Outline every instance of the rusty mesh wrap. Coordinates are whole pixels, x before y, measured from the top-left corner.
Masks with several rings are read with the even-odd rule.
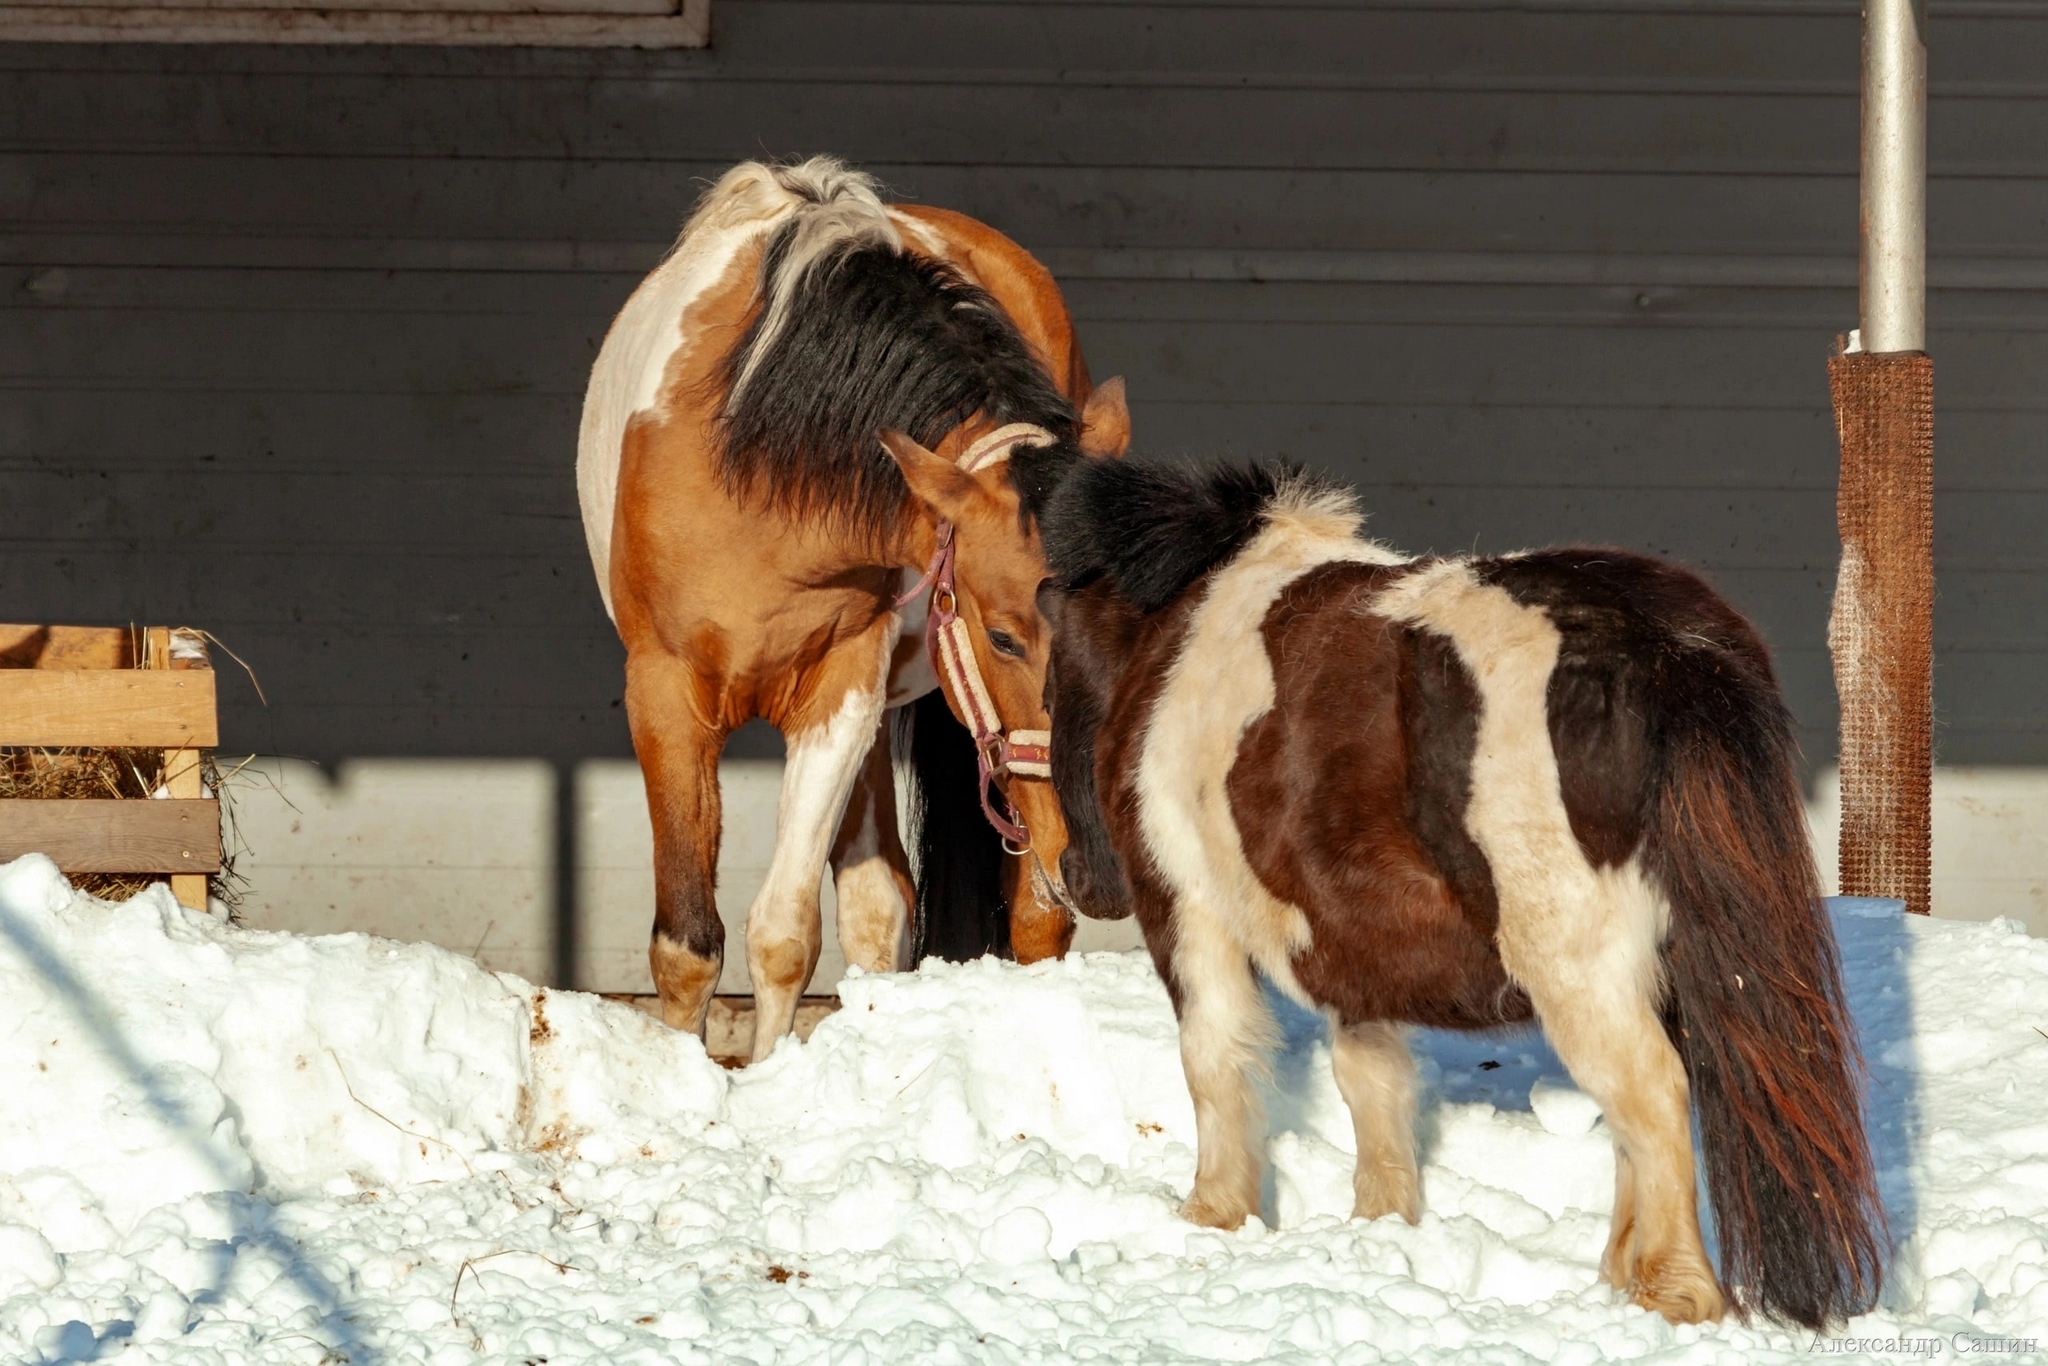
[[[1930,910],[1933,559],[1932,554],[1932,361],[1924,352],[1836,355],[1828,363],[1841,455],[1837,513],[1842,553],[1829,631],[1840,710],[1841,752],[1840,891],[1845,895],[1902,898],[1912,913]]]

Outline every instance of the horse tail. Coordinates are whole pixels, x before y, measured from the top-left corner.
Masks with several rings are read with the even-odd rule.
[[[1000,837],[980,812],[978,759],[968,730],[954,717],[941,691],[936,688],[906,709],[910,731],[911,815],[917,850],[917,902],[912,939],[914,961],[928,955],[964,962],[989,953],[1009,956],[1008,911],[1002,883],[1003,853]]]
[[[1669,903],[1666,1025],[1684,1063],[1697,1116],[1708,1189],[1721,1248],[1722,1279],[1739,1313],[1758,1311],[1816,1329],[1870,1308],[1878,1292],[1889,1242],[1862,1120],[1859,1089],[1863,1068],[1844,1000],[1837,949],[1821,899],[1798,785],[1790,720],[1759,651],[1753,660],[1724,651],[1709,665],[1691,650],[1666,679],[1679,686],[1653,724],[1661,768],[1650,813],[1646,864]]]

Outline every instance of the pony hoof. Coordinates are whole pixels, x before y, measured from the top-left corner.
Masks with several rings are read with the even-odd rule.
[[[1382,1179],[1358,1182],[1352,1217],[1369,1221],[1389,1215],[1397,1215],[1410,1225],[1418,1225],[1423,1206],[1413,1174],[1389,1174]]]
[[[1212,1200],[1198,1192],[1190,1196],[1181,1209],[1181,1217],[1195,1225],[1233,1232],[1241,1227],[1250,1211],[1242,1202],[1234,1201],[1225,1202]]]
[[[1631,1289],[1630,1299],[1639,1306],[1660,1314],[1673,1324],[1696,1323],[1721,1320],[1725,1312],[1725,1300],[1718,1285],[1709,1273],[1695,1271],[1689,1274],[1656,1267],[1637,1278]]]

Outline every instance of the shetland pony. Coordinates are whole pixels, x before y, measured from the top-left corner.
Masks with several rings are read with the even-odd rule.
[[[1601,1275],[1639,1304],[1680,1323],[1720,1318],[1727,1303],[1816,1327],[1869,1307],[1882,1275],[1883,1224],[1859,1110],[1857,1057],[1804,824],[1787,714],[1756,631],[1692,572],[1626,551],[1570,549],[1501,556],[1406,559],[1365,539],[1350,494],[1269,468],[1194,474],[1125,464],[1082,467],[1055,492],[1041,521],[1054,581],[1039,596],[1055,634],[1050,680],[1055,778],[1069,828],[1065,885],[1084,911],[1109,916],[1133,906],[1180,1020],[1183,1062],[1198,1118],[1198,1174],[1183,1213],[1198,1224],[1235,1228],[1260,1202],[1252,1076],[1271,1035],[1255,972],[1328,1017],[1336,1080],[1356,1125],[1355,1214],[1417,1219],[1421,1208],[1406,1023],[1475,1031],[1537,1019],[1576,1082],[1600,1104],[1616,1145],[1616,1199]],[[1723,1263],[1718,1281],[1699,1232],[1688,1100],[1697,1120]]]
[[[989,761],[988,726],[1046,727],[1036,674],[1021,692],[996,659],[1009,635],[988,632],[978,600],[993,587],[1029,595],[1044,573],[1033,521],[1040,500],[1082,453],[1120,454],[1128,432],[1119,381],[1092,390],[1062,299],[1043,268],[1002,235],[957,213],[883,204],[873,181],[826,157],[793,166],[738,165],[708,190],[668,258],[638,287],[611,327],[592,372],[579,436],[578,489],[592,565],[627,652],[625,703],[654,825],[656,904],[649,960],[668,1024],[701,1034],[725,952],[714,887],[721,819],[717,769],[726,736],[754,716],[778,725],[788,744],[774,855],[747,919],[747,959],[756,1000],[754,1058],[787,1032],[820,950],[819,883],[828,857],[837,878],[839,940],[849,962],[875,972],[908,967],[918,946],[959,958],[1008,948],[1024,959],[1064,952],[1073,926],[1056,880],[1061,826],[1049,790]],[[911,761],[922,788],[921,884],[913,889],[897,829],[887,709],[915,705]],[[925,655],[925,605],[902,590],[943,559],[944,608],[973,627],[965,674],[940,683]],[[936,491],[958,514],[950,523],[910,489],[879,437],[893,430],[975,467]],[[947,712],[977,670],[988,680],[974,738]],[[977,782],[985,809],[1019,842],[1006,875],[998,835],[975,810]],[[991,780],[1008,792],[1015,812],[1002,816],[985,790]]]

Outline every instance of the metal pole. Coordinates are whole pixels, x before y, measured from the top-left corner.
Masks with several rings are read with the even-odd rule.
[[[1926,913],[1931,905],[1933,514],[1933,363],[1925,352],[1926,57],[1924,0],[1864,0],[1859,339],[1828,364],[1841,453],[1837,506],[1842,552],[1829,635],[1841,712],[1840,886],[1846,895],[1900,898],[1911,911]]]
[[[1926,88],[1925,0],[1865,0],[1861,108],[1861,198],[1860,317],[1861,349],[1872,354],[1925,350]]]

